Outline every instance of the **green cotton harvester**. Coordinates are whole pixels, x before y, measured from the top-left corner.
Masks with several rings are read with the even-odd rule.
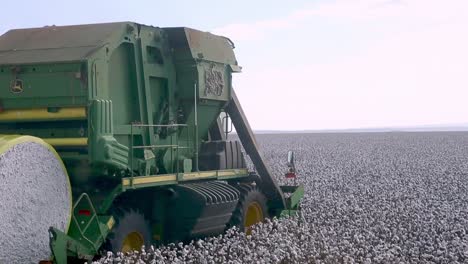
[[[254,136],[232,87],[232,74],[241,70],[233,52],[234,45],[228,38],[188,28],[160,28],[127,22],[70,26],[50,26],[39,28],[10,30],[0,37],[0,194],[0,234],[4,240],[0,246],[0,261],[28,263],[69,263],[77,260],[88,261],[105,251],[126,252],[139,249],[144,245],[155,245],[219,234],[235,224],[248,233],[249,227],[269,217],[294,214],[297,210],[304,190],[302,186],[279,186],[259,153]],[[293,155],[290,155],[288,177],[294,176]],[[233,124],[239,140],[227,140]],[[255,169],[247,169],[245,155],[249,156]],[[15,248],[22,248],[18,254]]]

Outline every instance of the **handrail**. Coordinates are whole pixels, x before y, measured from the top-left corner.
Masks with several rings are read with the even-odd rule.
[[[159,125],[142,124],[137,124],[133,123],[132,125],[131,123],[131,126],[140,127],[188,127],[188,125],[186,124],[175,124]]]
[[[175,148],[179,146],[177,145],[147,145],[143,146],[135,146],[132,148],[137,149],[154,148],[172,148],[170,147]]]
[[[179,149],[190,149],[190,146],[179,146],[179,134],[176,132],[177,140],[176,144],[173,144],[173,139],[171,135],[170,141],[171,140],[170,144],[166,145],[146,145],[134,146],[134,138],[133,127],[174,127],[178,129],[181,127],[189,127],[188,124],[145,124],[131,123],[131,129],[130,127],[131,132],[130,147],[131,151],[130,156],[130,162],[129,166],[130,172],[130,187],[133,187],[134,169],[133,171],[134,159],[134,149],[161,149],[166,148],[177,149],[176,157],[175,157],[178,162],[179,154]],[[179,164],[180,163],[176,162],[176,173],[179,173]],[[171,150],[171,161],[174,161],[173,153]],[[187,132],[187,137],[189,137],[190,132]]]

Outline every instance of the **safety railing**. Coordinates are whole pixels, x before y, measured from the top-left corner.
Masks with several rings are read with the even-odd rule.
[[[130,170],[130,181],[132,186],[133,178],[135,176],[134,165],[134,151],[138,149],[151,149],[149,150],[168,148],[172,150],[176,148],[175,158],[174,155],[174,151],[171,151],[171,164],[174,164],[175,160],[175,172],[179,174],[179,149],[190,149],[189,143],[190,141],[190,135],[189,126],[186,124],[172,124],[160,125],[142,124],[138,124],[132,123],[130,130],[131,137],[130,144],[130,162],[129,166]],[[177,130],[175,133],[175,143],[174,141],[174,137],[169,134],[170,140],[169,144],[142,145],[134,146],[134,129],[139,127],[144,128],[154,127],[152,128],[176,128]],[[187,137],[186,141],[188,146],[180,146],[179,141],[179,128],[187,127]],[[143,138],[144,136],[143,132],[140,134]],[[135,175],[138,176],[143,176],[141,175]]]

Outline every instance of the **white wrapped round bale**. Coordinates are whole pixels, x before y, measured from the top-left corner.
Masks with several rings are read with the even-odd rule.
[[[0,135],[0,259],[0,263],[36,263],[40,260],[49,259],[51,254],[49,246],[49,238],[48,229],[52,226],[66,232],[70,224],[72,203],[69,179],[65,168],[59,156],[51,146],[38,138],[27,136]]]

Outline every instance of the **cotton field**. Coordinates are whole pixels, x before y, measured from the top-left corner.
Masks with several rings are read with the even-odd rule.
[[[164,247],[146,249],[127,255],[109,253],[96,263],[468,263],[468,133],[457,132],[429,133],[360,133],[338,134],[283,134],[257,135],[257,140],[267,161],[282,183],[288,183],[283,177],[286,167],[286,155],[288,150],[295,150],[299,182],[305,184],[306,192],[302,205],[302,214],[294,218],[274,219],[256,227],[249,237],[233,229],[229,230],[223,235],[193,242],[189,244],[168,245]]]

